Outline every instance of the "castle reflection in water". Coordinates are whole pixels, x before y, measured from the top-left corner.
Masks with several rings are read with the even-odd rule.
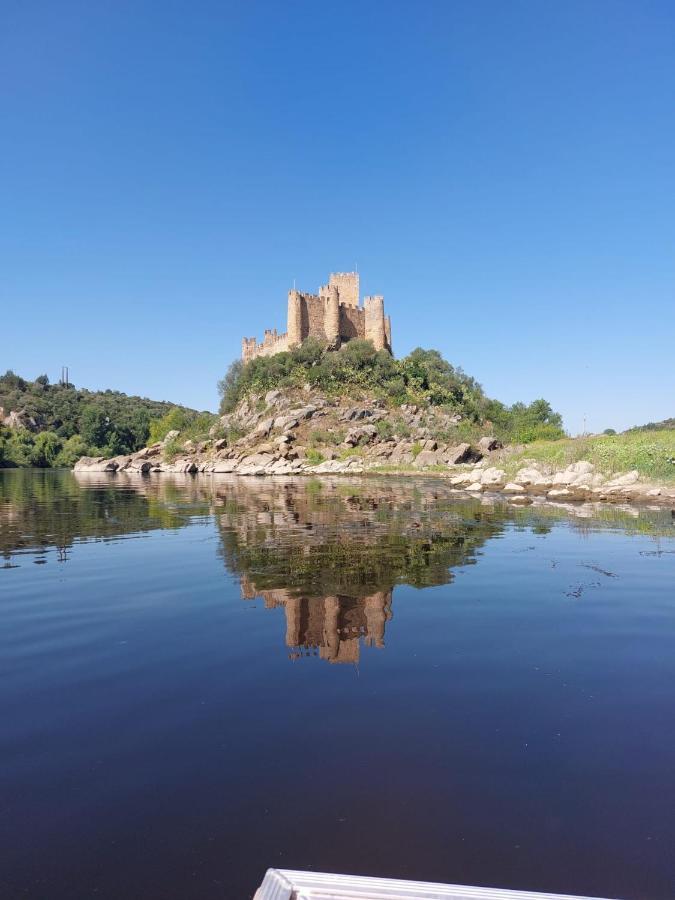
[[[453,578],[452,566],[474,562],[474,552],[484,541],[502,530],[502,521],[472,510],[467,519],[466,508],[458,506],[442,486],[421,491],[412,482],[324,480],[320,482],[240,479],[230,483],[226,492],[215,499],[223,554],[227,568],[240,574],[242,598],[247,601],[261,600],[266,609],[283,609],[286,624],[285,643],[291,660],[314,656],[331,663],[359,663],[361,647],[384,648],[387,623],[393,618],[392,601],[395,584],[412,584],[419,587],[449,583]]]
[[[533,510],[514,509],[502,502],[460,500],[447,482],[392,478],[330,479],[167,476],[156,477],[20,470],[0,476],[0,555],[5,567],[54,560],[66,562],[82,541],[105,541],[162,529],[179,530],[197,522],[216,528],[218,552],[227,570],[239,579],[245,603],[260,597],[266,609],[283,608],[286,621],[285,643],[292,659],[314,656],[332,663],[358,663],[361,646],[384,648],[387,625],[392,618],[392,597],[396,585],[403,584],[421,588],[452,583],[455,568],[477,563],[484,545],[511,527],[527,527],[540,534],[550,529],[557,517],[572,520],[575,528],[644,527],[648,517],[650,532],[673,534],[669,511],[638,512],[583,506],[561,509],[549,504]]]
[[[262,599],[266,609],[283,608],[286,620],[286,646],[290,649],[289,658],[294,659],[315,655],[332,663],[359,663],[361,640],[366,647],[384,648],[386,623],[392,618],[392,600],[393,590],[379,591],[367,597],[357,598],[333,595],[322,598],[313,598],[293,596],[285,589],[277,589],[257,591],[250,580],[244,576],[242,580],[242,596],[244,600]]]

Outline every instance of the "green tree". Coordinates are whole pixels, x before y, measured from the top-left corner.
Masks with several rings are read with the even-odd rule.
[[[528,405],[521,403],[516,403],[509,409],[510,419],[508,427],[512,439],[521,442],[530,442],[536,440],[553,440],[564,436],[561,414],[554,412],[548,401],[539,398]]]
[[[89,450],[81,435],[77,434],[70,437],[64,442],[61,450],[53,463],[54,466],[65,467],[71,468],[80,458],[89,454]]]
[[[7,430],[0,424],[0,469],[10,464],[7,454],[7,447],[8,435]]]
[[[242,392],[244,368],[244,364],[242,360],[236,359],[229,367],[225,375],[218,383],[218,390],[221,397],[220,412],[224,414],[233,410],[238,402]]]
[[[43,468],[47,468],[53,466],[63,446],[63,441],[59,436],[52,432],[41,432],[36,436],[35,441],[30,453],[30,461],[33,466]]]
[[[134,410],[129,419],[129,427],[133,436],[133,450],[137,450],[145,446],[148,442],[150,426],[150,416],[146,409],[139,407]]]
[[[110,434],[112,430],[110,419],[103,408],[98,405],[89,405],[84,408],[80,422],[80,432],[86,444],[93,448],[103,448],[107,445]]]
[[[32,435],[27,431],[23,429],[11,429],[6,442],[6,458],[9,463],[18,466],[23,467],[31,465],[31,458],[34,441]]]
[[[17,390],[22,391],[26,389],[27,383],[24,379],[17,375],[9,368],[4,375],[0,376],[0,382],[5,389],[10,390]]]
[[[136,443],[134,433],[130,427],[123,425],[115,425],[110,429],[107,440],[106,449],[111,456],[123,455],[131,453],[136,449]]]

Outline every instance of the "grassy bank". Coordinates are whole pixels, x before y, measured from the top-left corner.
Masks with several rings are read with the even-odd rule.
[[[509,471],[515,470],[522,465],[524,459],[532,459],[549,464],[557,469],[562,469],[571,463],[587,460],[604,474],[625,472],[636,469],[643,478],[675,483],[675,430],[639,430],[616,435],[604,435],[546,441],[535,441],[519,452],[510,456],[500,464]]]

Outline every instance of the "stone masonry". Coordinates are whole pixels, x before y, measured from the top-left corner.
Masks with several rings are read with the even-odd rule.
[[[242,359],[246,362],[260,356],[268,356],[291,349],[310,337],[328,342],[329,349],[337,349],[343,344],[354,338],[370,339],[377,350],[385,349],[392,353],[391,321],[389,316],[385,316],[383,295],[366,296],[361,307],[359,295],[359,274],[355,272],[330,273],[328,284],[320,286],[318,294],[311,294],[292,289],[288,294],[287,332],[279,334],[276,329],[265,329],[263,342],[258,342],[255,337],[242,339]]]

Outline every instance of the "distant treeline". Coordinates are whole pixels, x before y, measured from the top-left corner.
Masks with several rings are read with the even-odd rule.
[[[657,422],[651,422],[647,424],[631,428],[630,431],[646,431],[675,430],[675,418],[670,418]]]
[[[71,466],[83,455],[112,456],[136,451],[146,445],[153,423],[176,410],[185,421],[198,418],[199,412],[172,403],[152,400],[115,391],[92,391],[77,388],[72,384],[50,384],[47,375],[41,375],[31,382],[10,371],[0,377],[0,406],[3,412],[0,422],[0,467],[33,466],[42,467]]]

